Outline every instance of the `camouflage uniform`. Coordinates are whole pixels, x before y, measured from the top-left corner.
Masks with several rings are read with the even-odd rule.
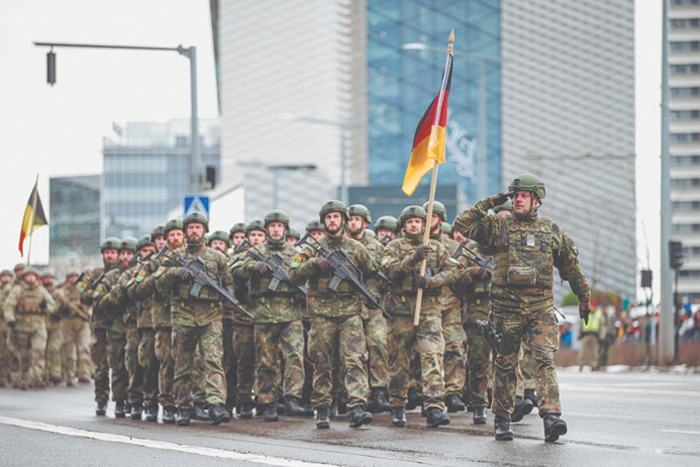
[[[365,409],[369,391],[364,357],[366,342],[362,320],[363,299],[347,281],[341,281],[336,291],[330,289],[331,275],[320,272],[314,263],[320,255],[310,247],[306,247],[294,259],[290,273],[292,279],[297,286],[307,284],[307,307],[311,320],[311,328],[309,334],[309,353],[314,365],[314,371],[312,401],[315,408],[329,408],[332,401],[332,363],[334,350],[339,348],[340,364],[343,369],[344,384],[348,394],[348,407],[361,407]],[[342,234],[337,237],[332,237],[327,234],[319,242],[331,252],[343,248],[347,252],[348,260],[361,271],[368,287],[375,295],[379,296],[379,288],[376,277],[378,269],[376,264],[362,244]]]
[[[82,311],[83,316],[79,315],[64,304],[61,305],[64,315],[62,322],[63,343],[62,343],[63,377],[64,381],[71,381],[77,376],[80,381],[87,382],[91,373],[91,359],[90,354],[91,332],[89,319],[92,311],[80,303],[80,294],[77,286],[70,281],[66,281],[60,288],[60,301],[69,303]]]
[[[109,367],[107,357],[107,334],[106,332],[107,320],[104,309],[93,306],[92,324],[93,334],[92,359],[95,369],[94,381],[95,387],[95,401],[99,403],[105,403],[109,400],[110,386],[110,378]],[[78,283],[78,290],[80,294],[80,300],[83,305],[89,306],[93,305],[93,291],[90,287],[93,281],[103,272],[104,268],[95,268],[88,274],[88,278]]]
[[[233,349],[236,361],[236,395],[238,404],[252,404],[254,395],[255,373],[255,357],[254,330],[252,318],[236,308],[232,312],[232,337]],[[236,279],[235,284],[236,296],[242,306],[246,307],[249,303],[248,287],[246,282]],[[241,253],[234,256],[230,262],[232,263],[231,272],[236,277],[236,270],[242,263],[246,253]]]
[[[255,360],[257,367],[255,385],[259,404],[267,405],[275,401],[280,380],[280,353],[283,358],[283,392],[285,397],[301,400],[304,377],[303,353],[304,349],[304,337],[301,316],[301,301],[294,296],[299,292],[288,282],[280,282],[275,290],[270,290],[271,274],[262,275],[256,270],[257,260],[251,257],[245,257],[234,271],[235,278],[239,281],[249,281],[249,296],[250,304],[248,309],[253,315],[254,330]],[[260,255],[280,253],[288,264],[297,253],[297,250],[283,242],[269,241],[263,246],[254,247]]]
[[[10,375],[10,362],[12,355],[11,349],[8,345],[8,338],[10,329],[7,324],[2,313],[0,313],[0,386],[9,381]],[[0,283],[0,310],[2,310],[6,299],[12,289],[12,282],[5,284]]]
[[[56,312],[46,315],[45,320],[47,335],[45,378],[48,382],[59,383],[62,379],[62,367],[61,348],[63,340],[62,331],[62,318],[57,307]],[[44,286],[56,302],[56,294],[60,291],[56,285]]]
[[[53,313],[57,307],[49,292],[42,286],[38,284],[30,284],[23,281],[17,285],[13,286],[3,306],[4,318],[8,324],[14,322],[16,326],[11,331],[11,342],[14,350],[17,354],[20,366],[18,382],[24,387],[31,384],[42,386],[45,368],[46,332],[45,317],[47,313]]]
[[[180,409],[191,409],[194,383],[196,348],[200,347],[206,367],[205,380],[206,403],[224,406],[226,399],[226,382],[222,366],[223,349],[222,344],[222,318],[219,293],[205,286],[196,298],[190,295],[192,285],[182,282],[178,276],[179,267],[160,266],[156,273],[156,287],[163,296],[172,293],[171,306],[171,315],[173,330],[173,350],[175,361],[175,373],[174,390],[176,398],[176,406]],[[217,281],[221,280],[222,286],[227,288],[233,293],[233,281],[229,271],[226,258],[223,254],[204,245],[203,240],[197,243],[191,242],[175,251],[183,258],[202,257],[208,270],[202,273],[216,274],[220,277],[211,276]]]
[[[552,290],[553,282],[553,267],[557,267],[562,279],[569,281],[574,292],[581,300],[588,300],[590,295],[587,283],[579,267],[577,257],[578,250],[573,242],[559,226],[549,219],[532,216],[522,222],[514,216],[490,216],[486,213],[493,205],[488,198],[476,203],[457,217],[455,225],[464,235],[475,240],[494,257],[493,272],[491,284],[491,317],[495,330],[501,334],[504,345],[496,360],[496,367],[493,410],[497,416],[509,416],[513,411],[517,379],[516,370],[521,341],[525,339],[529,342],[535,363],[540,416],[561,414],[558,383],[553,361],[553,353],[558,347],[557,320],[554,314]]]
[[[516,397],[523,397],[526,390],[536,390],[535,371],[535,363],[529,343],[523,340],[518,358],[518,365],[516,373],[517,380],[516,391]]]
[[[429,244],[432,250],[427,260],[426,276],[430,277],[429,288],[423,291],[419,325],[414,328],[413,321],[417,295],[416,279],[419,274],[420,261],[415,261],[414,254],[421,243],[420,235],[393,240],[387,244],[382,262],[382,269],[391,282],[390,291],[386,303],[387,311],[393,316],[390,321],[388,338],[391,358],[389,391],[391,407],[402,407],[406,405],[409,386],[408,375],[414,353],[417,350],[421,358],[421,379],[425,409],[434,408],[444,409],[445,388],[442,372],[442,363],[445,344],[442,329],[442,314],[439,300],[443,286],[452,284],[457,278],[458,270],[453,265],[446,248],[436,240],[430,240]]]

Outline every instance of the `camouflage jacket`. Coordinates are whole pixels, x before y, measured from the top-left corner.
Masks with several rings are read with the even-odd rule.
[[[374,261],[378,264],[380,264],[384,254],[385,247],[377,240],[370,237],[365,233],[362,238],[363,239],[358,240],[367,250]],[[363,307],[362,318],[366,320],[370,318],[372,310],[368,309],[365,303],[363,303]],[[380,295],[384,295],[388,289],[388,284],[378,280],[378,285],[380,289]],[[375,312],[381,313],[381,310],[377,309]]]
[[[126,305],[122,300],[122,296],[119,290],[115,288],[124,270],[120,268],[115,268],[108,271],[101,283],[96,286],[92,294],[94,310],[99,310],[104,318],[105,327],[115,332],[126,332],[126,326],[124,318],[126,311]]]
[[[40,329],[45,328],[45,316],[56,311],[57,306],[51,294],[42,286],[38,284],[30,284],[23,281],[15,285],[13,285],[4,303],[3,309],[4,317],[7,322],[16,322],[15,331],[22,332],[30,332]]]
[[[514,216],[488,216],[490,205],[489,200],[485,199],[476,203],[459,215],[454,224],[465,236],[473,239],[493,257],[493,272],[490,287],[490,296],[493,308],[505,312],[522,312],[538,306],[550,306],[552,299],[553,275],[553,267],[558,268],[561,280],[568,280],[574,293],[582,300],[590,297],[588,285],[578,263],[578,250],[575,244],[558,225],[549,219],[535,216],[526,221],[520,221]]]
[[[295,284],[301,286],[307,285],[307,309],[310,316],[342,317],[361,314],[364,300],[349,281],[342,280],[335,291],[329,288],[333,276],[332,272],[327,274],[320,271],[313,263],[321,256],[312,248],[307,246],[295,256],[290,269],[290,275]],[[342,234],[338,237],[325,236],[319,241],[327,250],[334,251],[344,249],[348,257],[347,261],[356,267],[362,274],[365,284],[375,296],[379,296],[379,287],[377,278],[378,266],[364,246],[359,242]],[[354,267],[347,265],[350,270],[354,272]]]
[[[12,282],[9,282],[4,284],[0,282],[0,311],[4,307],[4,303],[12,289],[13,285]],[[4,314],[0,312],[0,319],[4,319],[3,315]]]
[[[387,311],[391,314],[402,315],[414,315],[417,292],[417,278],[420,272],[420,261],[414,261],[413,256],[417,249],[422,243],[422,234],[413,238],[407,236],[393,240],[387,244],[382,262],[382,268],[385,274],[391,282],[390,289],[386,302]],[[421,304],[421,316],[441,316],[441,308],[438,298],[441,294],[443,286],[448,286],[456,281],[458,273],[456,266],[456,261],[452,260],[446,248],[438,240],[430,239],[429,244],[432,250],[427,260],[426,276],[430,277],[429,288],[423,290],[423,298]]]
[[[476,320],[488,320],[490,299],[489,294],[490,280],[482,278],[473,274],[475,268],[479,268],[478,262],[464,256],[460,256],[459,260],[461,273],[457,281],[452,287],[453,292],[460,298],[462,310],[462,320],[463,324],[476,324]],[[483,258],[489,255],[474,242],[470,242],[465,248],[477,255]]]
[[[222,299],[217,291],[206,286],[202,287],[197,296],[191,295],[194,282],[183,282],[178,275],[180,266],[161,265],[155,273],[157,290],[163,295],[171,294],[171,321],[173,325],[186,326],[203,326],[222,319],[221,305]],[[205,269],[201,274],[206,274],[221,286],[227,289],[230,293],[234,294],[233,280],[228,267],[226,256],[218,251],[206,246],[202,243],[198,244],[189,244],[176,249],[174,253],[186,260],[199,256],[204,260]]]
[[[140,312],[141,305],[140,302],[133,299],[129,296],[127,288],[130,284],[134,282],[137,273],[136,266],[124,270],[110,294],[114,302],[119,308],[124,310],[124,314],[122,318],[128,328],[137,328],[137,317]]]
[[[153,328],[153,316],[152,312],[154,297],[153,291],[144,294],[143,297],[137,293],[137,286],[142,283],[147,278],[150,271],[150,265],[148,261],[137,265],[133,270],[132,278],[125,284],[126,292],[130,299],[138,304],[136,319],[137,329],[148,328]]]
[[[85,317],[91,318],[92,313],[92,308],[81,304],[80,294],[78,286],[69,281],[65,281],[58,291],[57,302],[63,314],[67,319],[78,318],[85,320]],[[72,310],[67,304],[70,304],[80,310],[83,314],[79,314]]]
[[[92,306],[93,311],[92,320],[94,328],[99,329],[105,329],[109,323],[110,320],[104,315],[104,310],[94,306],[94,302],[93,298],[94,290],[91,288],[92,284],[97,278],[104,271],[104,267],[98,267],[89,272],[85,278],[77,284],[80,295],[80,300],[83,305]]]
[[[248,282],[249,300],[248,311],[254,315],[253,323],[285,323],[301,319],[301,301],[295,296],[299,293],[293,285],[283,281],[278,284],[276,290],[270,290],[270,286],[272,277],[271,273],[261,275],[256,269],[258,261],[246,253],[239,265],[232,271],[235,281]],[[289,272],[289,265],[297,253],[296,249],[284,243],[280,247],[269,242],[255,247],[260,255],[268,254],[273,255],[278,252],[283,256],[285,263],[282,268]]]
[[[450,325],[457,325],[461,324],[462,320],[461,302],[459,297],[455,294],[449,285],[443,285],[441,294],[438,300],[442,310],[442,322],[443,326]],[[446,249],[449,256],[453,255],[459,244],[454,240],[442,236],[442,230],[440,229],[439,233],[435,235],[431,233],[431,238],[439,241]],[[463,274],[459,273],[458,277]]]
[[[127,291],[134,300],[140,300],[144,305],[140,327],[148,327],[149,320],[154,329],[170,328],[172,325],[171,321],[170,302],[170,294],[162,294],[157,290],[156,283],[158,278],[155,274],[161,266],[169,267],[176,263],[171,259],[172,253],[167,253],[159,258],[152,257],[147,261],[141,264],[138,272],[136,273],[134,282],[127,287]],[[150,311],[150,319],[147,313]],[[172,245],[167,245],[172,248]]]
[[[245,309],[250,304],[248,279],[242,279],[237,275],[236,270],[240,267],[247,256],[245,251],[232,255],[228,262],[231,273],[234,280],[234,288],[236,297]],[[252,325],[252,318],[241,311],[237,307],[233,309],[224,309],[224,317],[230,319],[237,324]]]

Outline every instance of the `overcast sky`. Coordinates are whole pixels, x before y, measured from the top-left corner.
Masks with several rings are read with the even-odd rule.
[[[174,47],[178,45],[198,47],[199,114],[203,119],[217,116],[216,89],[210,17],[208,0],[121,0],[117,2],[86,0],[0,0],[0,153],[2,157],[0,196],[4,203],[0,234],[0,268],[10,268],[21,259],[17,247],[22,216],[37,173],[40,177],[39,189],[47,215],[49,208],[48,178],[55,176],[99,173],[102,169],[102,137],[113,136],[112,121],[123,125],[126,121],[166,121],[172,118],[188,118],[190,113],[189,60],[173,52],[120,51],[57,48],[57,83],[53,88],[46,83],[46,48],[33,46],[33,41],[45,41]],[[659,166],[661,2],[657,0],[636,0],[636,68],[638,265],[647,268],[647,245],[656,280],[659,262]],[[48,228],[40,228],[35,235],[31,262],[43,263],[48,260]]]

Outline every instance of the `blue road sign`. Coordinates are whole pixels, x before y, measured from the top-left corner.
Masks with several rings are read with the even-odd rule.
[[[205,214],[208,220],[210,215],[209,208],[209,204],[210,200],[208,196],[198,195],[194,196],[186,196],[184,199],[184,215],[186,216],[192,212],[197,211]]]

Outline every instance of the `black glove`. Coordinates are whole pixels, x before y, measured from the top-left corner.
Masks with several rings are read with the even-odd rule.
[[[314,266],[320,270],[325,273],[330,273],[332,269],[332,264],[328,259],[324,258],[317,258],[314,262]]]
[[[14,321],[10,321],[7,323],[10,328],[13,329],[15,328],[16,324],[16,322]]]
[[[368,309],[373,310],[378,308],[378,305],[369,301],[368,300],[365,304]],[[379,297],[375,297],[377,304],[379,303]]]
[[[429,245],[425,246],[419,246],[413,256],[413,260],[416,262],[419,262],[427,258],[428,256],[432,251],[431,247]]]
[[[589,318],[590,312],[591,314],[590,300],[580,300],[579,303],[579,312],[580,318],[586,323],[584,324],[588,324]]]
[[[179,277],[181,281],[185,282],[189,281],[194,278],[194,273],[193,275],[192,271],[187,268],[182,267],[178,269],[178,277]]]
[[[513,193],[511,192],[502,192],[498,194],[488,197],[489,202],[492,207],[498,206],[504,204],[511,197]]]
[[[261,275],[263,275],[272,272],[272,268],[265,262],[261,261],[256,264],[256,271]]]
[[[417,287],[423,289],[428,289],[430,286],[431,281],[429,277],[425,276],[419,276],[417,280]]]
[[[481,266],[478,270],[477,274],[484,280],[488,279],[491,276],[492,272],[491,270],[484,266]]]

